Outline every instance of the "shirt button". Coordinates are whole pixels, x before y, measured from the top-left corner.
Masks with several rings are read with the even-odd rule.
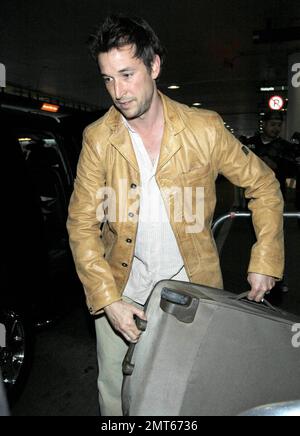
[[[132,182],[131,187],[132,189],[136,189],[137,185],[133,183]]]
[[[129,215],[129,217],[133,218],[134,217],[134,213],[131,212],[127,215]]]
[[[129,238],[127,239],[126,240],[127,243],[132,243],[132,239]]]
[[[122,263],[123,268],[124,267],[128,267],[128,264],[126,263]]]

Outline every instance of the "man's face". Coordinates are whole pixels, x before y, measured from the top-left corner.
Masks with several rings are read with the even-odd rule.
[[[265,137],[266,136],[271,139],[276,139],[280,134],[282,126],[282,121],[280,120],[269,120],[264,122],[264,127],[263,125]]]
[[[151,72],[149,72],[142,60],[134,57],[135,47],[130,44],[120,48],[113,48],[108,52],[99,54],[98,59],[99,67],[107,89],[115,105],[120,111],[126,119],[134,119],[140,117],[146,113],[150,108],[156,86],[155,85],[155,80],[158,76],[160,68],[160,61],[158,55],[154,59]]]

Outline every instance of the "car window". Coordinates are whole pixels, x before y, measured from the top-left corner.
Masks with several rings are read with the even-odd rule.
[[[65,239],[65,225],[70,191],[72,184],[72,177],[68,163],[61,149],[61,145],[56,137],[52,132],[37,131],[25,129],[17,131],[17,138],[24,156],[28,173],[34,185],[36,191],[40,200],[40,205],[43,217],[49,250],[58,248]]]
[[[24,155],[26,161],[33,167],[40,166],[50,168],[56,168],[64,181],[66,181],[68,186],[72,184],[72,179],[67,162],[59,146],[57,139],[51,132],[18,131],[18,140]]]

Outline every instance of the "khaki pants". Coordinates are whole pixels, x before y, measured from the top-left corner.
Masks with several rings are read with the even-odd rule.
[[[107,317],[103,314],[96,319],[95,323],[97,346],[97,354],[99,374],[98,377],[99,403],[102,416],[123,416],[122,410],[121,393],[123,378],[122,367],[122,363],[128,348],[128,345],[124,338],[116,332],[108,321]],[[123,297],[124,301],[134,305],[143,310],[143,306],[139,305],[128,298]]]

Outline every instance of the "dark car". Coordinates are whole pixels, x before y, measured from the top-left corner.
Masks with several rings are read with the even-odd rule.
[[[76,292],[80,287],[74,268],[65,225],[69,200],[73,187],[74,176],[81,145],[80,139],[84,125],[98,117],[98,113],[83,117],[81,114],[58,117],[44,116],[14,108],[0,108],[1,130],[1,194],[2,206],[1,210],[2,248],[1,263],[0,324],[5,328],[5,347],[0,342],[0,368],[10,399],[17,396],[31,366],[34,344],[34,331],[37,326],[44,326],[63,314],[76,296]]]

